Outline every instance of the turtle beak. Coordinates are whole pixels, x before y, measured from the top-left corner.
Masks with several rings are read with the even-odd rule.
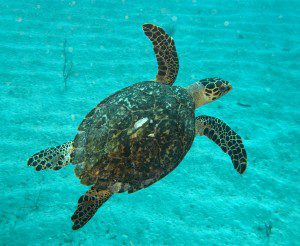
[[[228,87],[228,92],[232,90],[233,88],[231,84],[229,83],[228,82],[227,89]]]

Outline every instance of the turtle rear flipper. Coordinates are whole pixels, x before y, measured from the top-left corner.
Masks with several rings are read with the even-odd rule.
[[[247,167],[247,154],[244,147],[241,137],[235,132],[225,123],[219,119],[213,117],[207,116],[200,116],[196,118],[196,132],[201,135],[205,135],[212,140],[226,153],[230,156],[235,169],[241,174],[244,173]]]
[[[76,210],[71,218],[71,219],[74,223],[72,227],[73,231],[79,229],[85,225],[94,215],[100,206],[104,203],[111,197],[112,193],[108,190],[98,190],[97,188],[93,187],[78,199],[78,205]]]
[[[70,164],[70,155],[73,149],[73,141],[71,141],[66,143],[59,146],[46,149],[39,152],[33,155],[33,156],[28,159],[27,164],[28,166],[32,166],[38,171],[48,169],[58,170],[67,165]]]

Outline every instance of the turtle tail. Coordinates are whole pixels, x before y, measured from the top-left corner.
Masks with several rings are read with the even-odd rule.
[[[73,141],[69,141],[59,146],[46,149],[39,152],[35,154],[31,157],[28,159],[27,164],[29,166],[33,166],[37,172],[38,171],[48,169],[58,170],[67,165],[70,164],[71,160],[70,155],[73,150]]]

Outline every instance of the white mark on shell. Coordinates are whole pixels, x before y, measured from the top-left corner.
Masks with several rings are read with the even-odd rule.
[[[154,137],[155,136],[154,133],[152,133],[147,136],[151,137]]]
[[[147,116],[146,118],[143,118],[139,120],[134,124],[134,128],[136,129],[139,128],[148,121],[148,120]]]
[[[121,182],[117,182],[111,186],[110,189],[113,193],[116,193],[120,191],[122,187],[122,183]]]

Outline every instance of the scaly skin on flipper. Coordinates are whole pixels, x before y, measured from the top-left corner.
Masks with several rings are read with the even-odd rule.
[[[179,62],[175,46],[174,40],[161,28],[155,25],[151,24],[144,24],[143,29],[146,35],[152,42],[155,54],[157,59],[158,65],[158,72],[156,77],[156,81],[159,82],[168,84],[172,85],[175,81],[178,73],[179,67]]]
[[[35,154],[31,157],[28,159],[27,164],[29,166],[33,166],[37,172],[38,171],[48,169],[58,170],[67,165],[70,164],[70,155],[73,149],[73,141],[71,141],[66,143],[59,146],[46,149],[39,152]]]
[[[244,173],[246,169],[247,165],[247,156],[241,137],[235,132],[225,123],[219,119],[213,117],[207,116],[197,116],[196,119],[196,133],[206,136],[212,140],[226,153],[231,157],[234,167],[240,174]]]
[[[79,198],[78,203],[77,209],[76,210],[71,218],[74,224],[73,223],[72,229],[75,230],[79,229],[85,225],[94,215],[97,212],[98,208],[110,198],[112,194],[109,190],[99,190],[95,187],[92,187],[92,188]]]

